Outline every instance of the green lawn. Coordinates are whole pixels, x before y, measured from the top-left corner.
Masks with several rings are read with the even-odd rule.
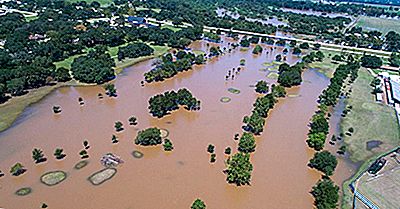
[[[352,110],[343,119],[341,123],[341,128],[343,132],[347,131],[350,127],[354,127],[354,133],[350,136],[345,135],[344,141],[350,154],[350,159],[355,162],[363,162],[363,163],[359,170],[354,176],[355,177],[343,183],[343,192],[344,192],[342,208],[346,209],[349,208],[352,203],[352,194],[348,187],[349,183],[364,170],[381,154],[398,146],[400,139],[399,128],[395,114],[394,109],[386,105],[375,102],[374,95],[371,93],[372,89],[369,85],[373,78],[365,69],[361,68],[359,72],[359,75],[352,87],[352,93],[346,101],[348,105],[352,105]],[[366,142],[371,140],[378,140],[383,142],[379,148],[375,148],[371,150],[366,150]]]
[[[371,17],[361,16],[356,25],[362,27],[363,29],[370,30],[377,30],[385,34],[390,31],[395,31],[400,34],[400,20],[387,19],[381,18]]]

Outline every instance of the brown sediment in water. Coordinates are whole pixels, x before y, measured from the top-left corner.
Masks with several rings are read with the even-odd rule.
[[[144,73],[152,68],[151,61],[142,62],[130,68],[114,82],[118,91],[118,98],[105,97],[99,101],[97,94],[104,91],[101,86],[79,87],[68,87],[57,89],[43,100],[27,109],[26,117],[20,118],[17,124],[0,135],[0,168],[7,168],[19,160],[28,170],[27,175],[15,178],[6,175],[2,180],[2,188],[0,192],[0,201],[5,208],[30,208],[44,201],[58,209],[83,208],[188,208],[196,198],[200,198],[206,202],[208,208],[251,209],[278,209],[285,208],[308,209],[312,207],[313,200],[309,192],[320,177],[319,173],[306,167],[313,153],[305,143],[309,119],[317,107],[316,99],[329,82],[327,78],[313,70],[305,70],[303,79],[310,81],[288,91],[288,94],[303,96],[289,99],[281,99],[269,115],[263,133],[257,139],[257,150],[251,159],[254,167],[251,186],[238,187],[226,184],[224,173],[224,148],[228,146],[235,150],[238,144],[231,137],[241,131],[243,117],[250,113],[257,94],[248,86],[262,79],[266,79],[270,84],[275,81],[265,77],[265,72],[258,71],[265,62],[271,62],[282,49],[278,47],[273,53],[253,57],[251,50],[243,52],[237,49],[230,53],[213,59],[204,65],[194,67],[192,71],[182,73],[161,83],[148,84],[144,87],[139,86]],[[153,118],[148,112],[148,99],[159,92],[186,87],[202,102],[202,109],[197,112],[191,112],[181,109],[161,119]],[[137,133],[135,127],[126,127],[125,131],[118,134],[119,143],[113,146],[109,139],[114,132],[114,121],[127,121],[131,115],[135,115],[140,122],[137,128],[156,127],[168,129],[174,144],[174,152],[166,154],[160,147],[141,147],[133,144]],[[104,153],[113,152],[127,161],[118,170],[118,174],[109,182],[94,188],[86,178],[103,167],[100,162],[96,163]],[[37,185],[37,181],[45,171],[54,169],[71,171],[67,181],[53,188]],[[33,147],[42,148],[47,156],[51,155],[57,147],[62,147],[68,156],[62,161],[49,159],[47,163],[39,166],[34,165],[31,160],[31,151]],[[91,161],[84,169],[78,170],[72,169],[80,159],[79,154],[84,138],[91,142],[89,153]],[[226,70],[238,67],[241,58],[246,59],[246,70],[241,71],[239,76],[232,81],[225,81]],[[333,178],[340,184],[351,175],[348,168],[341,160]],[[211,166],[209,156],[205,149],[209,143],[215,144],[219,160]],[[25,185],[31,185],[35,192],[24,198],[16,196],[14,192]],[[231,103],[221,103],[220,98],[227,95],[227,90],[231,87],[241,89],[240,95],[230,94]],[[55,103],[63,107],[62,115],[54,115],[50,109]],[[208,51],[205,41],[192,44],[193,49]],[[132,150],[138,150],[146,156],[138,161],[132,157]],[[85,98],[85,106],[81,107],[76,101],[80,97]],[[288,55],[288,62],[293,63],[299,58]],[[106,198],[98,194],[108,194]],[[185,162],[183,166],[176,162]]]

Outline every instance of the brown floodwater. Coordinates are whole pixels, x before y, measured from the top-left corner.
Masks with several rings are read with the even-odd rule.
[[[117,209],[167,209],[188,208],[196,198],[202,198],[209,209],[312,209],[313,199],[309,192],[311,188],[320,178],[320,173],[307,167],[307,163],[314,153],[305,143],[309,120],[317,107],[316,99],[330,81],[315,70],[306,70],[303,75],[304,82],[300,87],[289,89],[289,94],[299,96],[282,99],[269,114],[264,131],[257,139],[256,151],[251,158],[254,168],[252,176],[251,186],[238,187],[226,183],[223,171],[227,157],[223,151],[229,145],[235,152],[238,142],[233,140],[234,133],[241,133],[242,120],[244,116],[250,113],[257,95],[251,86],[261,79],[265,79],[271,83],[276,82],[266,77],[267,72],[259,71],[264,68],[263,63],[273,60],[276,52],[282,52],[281,48],[269,54],[255,56],[249,51],[234,50],[233,52],[211,60],[206,65],[196,66],[192,71],[183,73],[162,83],[139,85],[145,71],[151,70],[152,60],[143,62],[126,69],[114,82],[118,92],[118,97],[99,100],[96,95],[100,92],[104,94],[104,90],[100,86],[80,87],[66,87],[58,89],[36,104],[26,109],[13,127],[0,134],[0,169],[7,175],[0,179],[0,206],[9,209],[22,209],[39,208],[44,201],[50,208],[65,209],[77,208],[90,209],[110,208]],[[201,110],[197,112],[188,112],[182,108],[161,119],[152,118],[147,110],[149,97],[164,91],[186,87],[201,101]],[[175,149],[170,154],[163,151],[162,146],[152,147],[138,147],[133,142],[138,130],[153,126],[168,129]],[[93,173],[103,168],[99,160],[104,153],[112,152],[122,157],[125,163],[119,166],[117,174],[110,180],[99,186],[94,186],[86,179]],[[54,170],[65,170],[69,176],[64,182],[52,187],[44,186],[39,180],[41,174]],[[80,159],[78,152],[83,149],[82,142],[86,139],[90,142],[89,157],[90,164],[79,171],[72,168]],[[341,159],[334,177],[338,185],[350,176],[353,170]],[[246,65],[235,80],[225,81],[226,71],[238,67],[240,58],[246,58]],[[45,163],[35,165],[31,157],[31,152],[34,147],[43,149],[49,160]],[[9,169],[15,162],[20,162],[27,167],[27,172],[19,177],[9,176]],[[125,131],[116,134],[121,143],[111,144],[111,135],[115,134],[114,122],[119,120],[124,123]],[[206,150],[208,143],[216,145],[217,163],[209,164],[210,157]],[[52,155],[56,147],[62,147],[68,156],[63,161],[56,161]],[[21,197],[13,193],[21,187],[32,187],[33,191],[30,195]],[[139,123],[137,127],[129,127],[127,120],[132,115],[136,115]],[[200,41],[191,45],[195,49],[207,50],[206,42]],[[144,157],[140,159],[133,158],[131,154],[132,150],[139,150],[144,153]],[[53,115],[52,105],[60,105],[63,112],[59,115]],[[231,94],[227,90],[230,86],[241,90],[241,94]],[[231,103],[221,103],[220,98],[226,96],[232,98]],[[299,59],[295,56],[288,55],[288,63],[294,63]],[[78,104],[78,97],[82,97],[86,103],[82,107]]]

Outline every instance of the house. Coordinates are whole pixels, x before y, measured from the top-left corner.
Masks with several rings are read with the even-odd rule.
[[[127,19],[128,22],[135,25],[139,26],[140,25],[146,24],[146,20],[142,17],[129,16]]]

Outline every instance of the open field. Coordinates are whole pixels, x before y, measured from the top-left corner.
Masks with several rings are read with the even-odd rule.
[[[398,145],[400,141],[399,130],[395,113],[393,108],[383,104],[375,102],[373,93],[371,94],[372,89],[369,85],[373,78],[365,69],[361,68],[359,72],[359,76],[353,85],[352,90],[353,91],[349,98],[346,100],[347,104],[353,107],[349,114],[342,120],[341,127],[344,134],[350,127],[354,127],[354,132],[351,136],[345,135],[344,140],[351,155],[351,160],[355,162],[364,161],[370,158],[375,154],[387,151]],[[365,143],[372,140],[378,140],[383,143],[378,147],[368,150]]]
[[[389,19],[372,17],[361,16],[359,20],[356,25],[361,27],[366,30],[377,30],[385,34],[390,31],[394,31],[398,33],[400,32],[400,20]]]
[[[380,208],[397,208],[400,204],[400,198],[398,198],[400,195],[400,158],[399,154],[390,154],[384,157],[387,161],[387,162],[383,169],[379,171],[377,175],[370,175],[367,171],[362,175],[357,182],[357,191],[361,193],[376,205]],[[397,162],[395,158],[390,156],[395,156],[397,159]]]
[[[347,150],[351,153],[350,159],[355,162],[363,162],[363,163],[355,175],[350,179],[343,183],[343,198],[342,209],[350,209],[352,204],[352,198],[353,194],[350,190],[348,185],[370,165],[381,154],[399,145],[399,129],[394,111],[394,109],[388,106],[381,104],[375,102],[374,97],[370,92],[372,90],[369,84],[373,78],[364,68],[361,68],[358,77],[353,85],[353,91],[349,98],[346,101],[348,105],[352,105],[353,109],[342,121],[341,126],[343,132],[347,131],[350,127],[354,127],[354,133],[350,136],[345,135],[344,141],[347,146]],[[383,143],[380,146],[367,151],[366,142],[377,139]]]
[[[39,101],[54,90],[60,87],[70,85],[83,85],[85,84],[80,84],[73,80],[69,82],[65,83],[61,83],[53,86],[47,86],[32,90],[28,93],[22,96],[12,98],[5,103],[0,105],[0,131],[3,131],[10,127],[12,124],[23,111],[26,107]],[[109,48],[110,55],[114,57],[116,64],[115,70],[116,74],[121,73],[123,69],[130,66],[140,62],[160,56],[168,51],[170,47],[164,46],[151,46],[155,49],[154,55],[142,57],[131,59],[126,59],[120,62],[117,60],[116,55],[118,47],[113,47]],[[63,61],[55,63],[57,68],[64,67],[70,69],[72,63],[74,59],[81,55],[75,55]]]

